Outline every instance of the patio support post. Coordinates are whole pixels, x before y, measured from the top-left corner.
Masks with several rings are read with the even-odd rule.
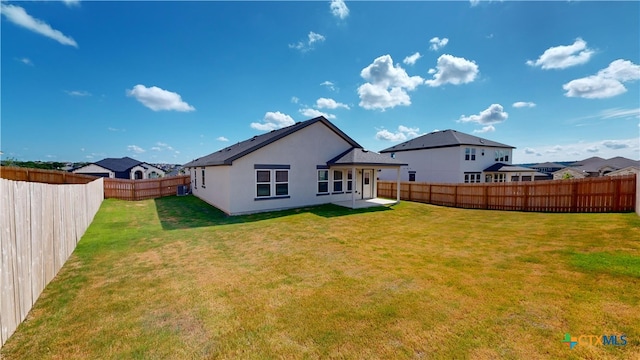
[[[357,186],[357,174],[356,169],[354,166],[352,169],[352,208],[355,209],[356,192]]]
[[[397,185],[396,183],[397,189],[397,196],[396,201],[399,202],[400,200],[400,167],[398,167],[397,172]]]

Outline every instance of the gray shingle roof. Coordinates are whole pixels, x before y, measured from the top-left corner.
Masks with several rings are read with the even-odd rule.
[[[488,172],[536,172],[536,170],[531,168],[514,165],[512,165],[501,163],[495,163],[489,167],[483,170],[483,171]],[[539,175],[545,175],[543,174],[539,173],[541,174]]]
[[[391,147],[381,150],[380,153],[394,152],[414,150],[436,148],[451,147],[464,145],[481,146],[504,148],[515,148],[515,147],[464,133],[449,129],[448,130],[432,132]]]
[[[409,165],[398,160],[394,159],[389,156],[365,150],[361,148],[352,148],[332,159],[327,162],[327,165],[370,165],[374,166],[381,165],[402,166]]]
[[[566,166],[564,165],[552,162],[543,162],[545,163],[541,163],[530,166],[530,167],[535,169],[540,168],[563,168]]]
[[[223,165],[231,165],[233,161],[259,149],[295,132],[318,122],[321,122],[351,145],[351,146],[361,148],[361,146],[325,118],[321,116],[309,120],[297,123],[293,125],[256,136],[225,148],[185,164],[184,167],[210,166]]]
[[[602,168],[607,166],[617,170],[631,166],[640,166],[640,161],[630,159],[623,157],[614,157],[609,159],[605,159],[598,157],[592,157],[569,165],[577,170],[588,172],[597,172]]]
[[[96,164],[102,167],[110,170],[116,172],[123,172],[127,171],[136,166],[142,164],[142,162],[128,157],[124,157],[122,158],[106,158],[95,163]]]

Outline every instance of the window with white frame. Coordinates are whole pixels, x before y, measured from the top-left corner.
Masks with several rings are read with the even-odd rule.
[[[353,189],[353,175],[352,170],[348,170],[347,173],[347,192],[351,192]]]
[[[320,194],[325,194],[329,192],[329,170],[318,170],[318,191],[316,191]]]
[[[464,176],[464,183],[480,183],[481,178],[481,174],[479,173],[465,173]]]
[[[267,198],[288,196],[289,174],[289,169],[258,169],[256,172],[256,198]]]
[[[256,197],[260,198],[261,197],[271,197],[271,170],[256,170]]]
[[[469,161],[475,161],[476,159],[476,149],[474,148],[465,148],[465,160]]]
[[[203,188],[207,187],[205,185],[205,168],[203,167],[201,168],[202,178],[202,186]]]
[[[505,174],[503,173],[497,173],[493,175],[493,182],[505,182],[506,178]]]
[[[496,150],[495,153],[495,161],[504,162],[508,162],[509,160],[509,151],[507,150]]]
[[[343,192],[343,171],[341,170],[334,170],[333,173],[333,192],[335,193],[339,193]]]

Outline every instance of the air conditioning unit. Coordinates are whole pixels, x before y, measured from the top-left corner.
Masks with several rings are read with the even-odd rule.
[[[187,185],[180,185],[178,186],[177,187],[177,196],[183,196],[188,195],[188,189]]]

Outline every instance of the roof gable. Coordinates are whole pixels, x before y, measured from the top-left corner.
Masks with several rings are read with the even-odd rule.
[[[382,153],[403,151],[427,149],[435,148],[452,147],[465,145],[476,146],[482,146],[514,149],[515,147],[475,136],[449,129],[450,130],[438,131],[432,132],[380,151]]]
[[[329,165],[379,165],[402,166],[407,164],[393,158],[360,148],[351,148],[326,163]]]
[[[325,118],[321,116],[306,121],[300,122],[290,126],[259,135],[222,149],[208,155],[185,164],[184,167],[208,166],[225,165],[231,165],[233,161],[281,139],[313,124],[318,123],[322,123],[334,132],[335,134],[343,139],[353,147],[361,148],[361,146]]]
[[[128,157],[121,158],[106,158],[95,163],[95,164],[112,171],[117,172],[123,172],[127,171],[136,166],[142,164],[142,162]]]

